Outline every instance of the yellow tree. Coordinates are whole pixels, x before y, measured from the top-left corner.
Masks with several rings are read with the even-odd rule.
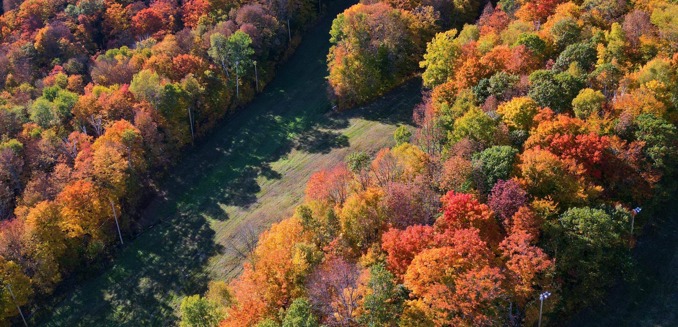
[[[533,124],[533,119],[539,110],[539,106],[535,101],[528,97],[516,97],[507,102],[504,103],[499,106],[497,112],[502,116],[503,120],[509,127],[524,130],[529,130]]]
[[[310,240],[304,232],[301,222],[296,218],[289,218],[275,224],[267,231],[261,234],[258,244],[252,255],[252,264],[246,264],[243,274],[231,284],[233,294],[236,304],[228,310],[228,317],[221,326],[251,326],[264,317],[274,317],[279,308],[287,308],[295,298],[304,294],[303,277],[309,273],[313,260],[314,253],[309,253],[301,244]]]
[[[8,318],[16,316],[19,314],[17,307],[25,305],[29,300],[33,293],[30,283],[30,279],[23,273],[19,265],[12,261],[8,261],[0,255],[0,323],[9,324]]]
[[[56,201],[60,206],[60,211],[63,218],[62,223],[62,227],[70,238],[82,238],[91,239],[87,244],[87,249],[89,254],[93,254],[101,250],[101,247],[108,241],[116,236],[108,230],[112,225],[105,226],[105,222],[113,222],[113,212],[107,195],[105,191],[89,181],[78,180],[66,186],[57,197]],[[119,213],[119,208],[114,209]]]
[[[369,188],[365,191],[354,194],[347,199],[341,211],[340,216],[341,228],[343,237],[347,240],[351,247],[356,251],[365,250],[374,242],[378,242],[386,227],[386,210],[382,204],[381,200],[384,195],[383,190],[376,188]]]
[[[59,260],[63,259],[66,252],[66,233],[62,228],[62,217],[59,207],[55,202],[49,201],[43,201],[38,203],[28,211],[25,220],[25,244],[24,248],[33,263],[32,271],[34,272],[32,279],[33,284],[45,292],[51,292],[53,286],[61,280]]]

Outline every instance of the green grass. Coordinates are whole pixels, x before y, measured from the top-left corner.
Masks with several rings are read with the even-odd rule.
[[[290,215],[302,199],[305,182],[314,171],[333,166],[353,151],[360,150],[371,152],[392,144],[392,134],[397,125],[409,123],[412,109],[420,99],[418,82],[410,82],[372,104],[343,114],[333,114],[326,93],[326,54],[329,48],[328,35],[332,17],[351,3],[333,3],[329,15],[307,32],[300,46],[288,62],[282,65],[275,80],[250,104],[228,119],[201,143],[187,152],[166,181],[159,187],[161,194],[148,205],[140,222],[150,228],[133,240],[128,240],[110,265],[98,273],[68,290],[61,290],[48,301],[37,308],[31,318],[31,325],[56,326],[166,326],[176,323],[176,307],[183,296],[205,291],[208,280],[232,278],[240,271],[241,261],[232,251],[233,238],[243,231],[243,225],[252,226],[259,231]]]

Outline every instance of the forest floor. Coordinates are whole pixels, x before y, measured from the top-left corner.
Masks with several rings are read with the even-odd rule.
[[[277,76],[256,99],[231,117],[192,149],[188,150],[159,188],[163,192],[151,202],[142,217],[142,224],[152,227],[126,243],[107,267],[70,290],[58,292],[49,302],[37,309],[31,317],[31,325],[52,326],[171,326],[177,321],[176,310],[182,297],[204,291],[209,280],[228,279],[240,273],[242,261],[233,249],[248,241],[248,234],[260,232],[273,223],[289,216],[303,199],[305,183],[313,172],[334,166],[354,151],[374,152],[393,143],[393,132],[398,125],[411,123],[412,110],[421,98],[419,81],[410,81],[372,104],[343,113],[333,113],[326,92],[326,57],[329,47],[329,31],[333,17],[352,3],[341,0],[334,2],[325,17],[305,34],[302,42],[290,59],[279,68]]]

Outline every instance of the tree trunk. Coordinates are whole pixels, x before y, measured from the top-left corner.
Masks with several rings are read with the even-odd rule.
[[[224,60],[222,58],[221,63],[222,68],[226,74],[229,79],[230,77],[230,76],[229,72],[227,68],[227,66]]]
[[[239,99],[239,62],[236,61],[236,94],[236,98]]]

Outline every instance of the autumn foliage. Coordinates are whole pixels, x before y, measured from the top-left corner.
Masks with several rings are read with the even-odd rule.
[[[421,73],[425,94],[412,116],[417,128],[410,142],[399,133],[397,145],[372,154],[362,154],[312,175],[296,213],[263,233],[239,277],[210,291],[230,294],[229,300],[218,303],[226,314],[222,326],[277,325],[296,320],[332,326],[490,326],[535,324],[538,293],[548,290],[555,293],[545,310],[549,316],[566,315],[599,300],[607,288],[631,272],[629,249],[646,221],[642,214],[634,218],[629,208],[655,205],[670,193],[676,176],[678,104],[678,4],[663,0],[620,2],[542,0],[497,2],[388,0],[362,2],[349,8],[333,20],[328,57],[328,94],[340,110],[364,104]],[[94,1],[4,0],[0,22],[0,276],[14,289],[15,304],[5,287],[0,290],[0,325],[17,315],[15,303],[29,310],[33,300],[51,294],[65,278],[105,256],[117,242],[117,225],[125,238],[133,227],[147,189],[182,152],[225,117],[255,96],[273,77],[276,64],[286,56],[321,9],[322,1]]]
[[[306,187],[306,201],[291,220],[302,214],[304,230],[316,241],[311,251],[317,260],[309,266],[298,298],[309,299],[314,317],[328,326],[495,326],[537,325],[540,292],[553,292],[544,308],[544,319],[564,316],[599,300],[609,286],[630,273],[630,253],[640,215],[631,231],[632,206],[650,206],[670,190],[675,170],[665,164],[676,157],[676,120],[678,80],[676,47],[670,44],[678,27],[669,16],[678,7],[662,0],[631,4],[552,1],[501,1],[495,8],[488,2],[473,25],[460,25],[449,17],[464,17],[464,8],[479,8],[477,3],[454,2],[452,7],[428,2],[390,1],[355,5],[334,20],[328,64],[330,89],[341,109],[370,100],[405,79],[419,60],[425,92],[422,104],[414,110],[413,119],[418,128],[410,142],[396,134],[397,146],[380,150],[369,159],[364,152],[349,156],[347,164],[314,173]],[[263,310],[243,320],[252,326],[255,316],[275,326],[281,314]],[[430,14],[440,15],[432,29],[416,31]],[[233,290],[240,292],[251,271],[231,283]],[[240,315],[238,304],[226,310]],[[277,309],[287,310],[287,299]],[[278,290],[269,297],[288,293]]]
[[[149,185],[162,176],[187,146],[206,133],[221,119],[250,100],[274,77],[276,64],[299,42],[293,41],[322,11],[318,2],[298,1],[264,3],[249,1],[232,2],[201,0],[181,1],[71,1],[32,0],[28,1],[4,1],[0,10],[0,198],[0,232],[4,238],[0,253],[2,275],[14,285],[18,303],[30,314],[33,295],[42,300],[75,271],[81,273],[111,251],[119,242],[116,225],[117,220],[124,238],[135,228],[141,206],[149,194]],[[0,305],[0,325],[18,313],[3,288]]]

